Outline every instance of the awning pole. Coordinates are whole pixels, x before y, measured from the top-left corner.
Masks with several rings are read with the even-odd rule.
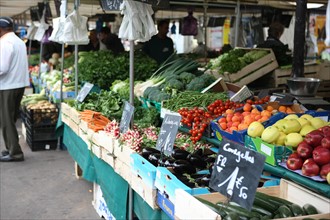
[[[235,38],[234,47],[237,47],[238,41],[239,30],[240,22],[240,0],[237,0],[236,13],[236,17],[235,32]]]

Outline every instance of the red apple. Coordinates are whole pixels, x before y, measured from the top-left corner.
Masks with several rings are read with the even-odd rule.
[[[293,152],[295,153],[290,154],[288,158],[299,158],[300,157],[297,152]]]
[[[297,153],[301,158],[305,159],[310,158],[312,157],[313,147],[312,147],[304,141],[300,143],[299,143],[297,147]]]
[[[298,170],[302,168],[303,162],[302,158],[298,157],[292,157],[288,159],[286,163],[286,164],[288,168],[288,169],[293,170]]]
[[[330,136],[327,137],[326,135],[321,141],[321,146],[328,149],[329,151],[330,149]]]
[[[327,164],[326,164],[321,167],[320,174],[321,178],[326,179],[328,173],[330,173],[330,163],[329,163]]]
[[[322,140],[324,136],[322,131],[316,130],[315,130],[311,132],[306,135],[304,140],[311,146],[314,147],[319,146],[321,144],[321,140]]]
[[[315,176],[319,175],[320,168],[319,167],[312,158],[307,159],[303,164],[302,169],[302,174],[306,176]]]
[[[316,163],[321,166],[322,165],[326,165],[324,164],[330,163],[330,150],[327,149],[321,146],[319,146],[313,150],[313,158]]]
[[[324,136],[329,137],[330,137],[330,126],[325,126],[320,128],[324,135]]]

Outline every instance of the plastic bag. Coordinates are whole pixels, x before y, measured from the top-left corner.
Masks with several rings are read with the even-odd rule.
[[[64,43],[59,40],[60,37],[63,33],[64,22],[61,22],[61,18],[59,16],[58,18],[54,18],[53,21],[53,30],[50,37],[49,36],[49,40],[55,42],[62,43]]]
[[[34,39],[38,41],[41,41],[46,31],[49,27],[49,23],[48,25],[45,21],[45,13],[46,9],[44,9],[42,17],[40,20],[40,24],[35,34]]]
[[[31,26],[27,29],[27,39],[32,40],[33,40],[36,32],[38,28],[38,27],[35,26],[33,22],[32,22]]]
[[[73,44],[81,45],[85,45],[89,43],[88,33],[87,26],[87,22],[88,18],[84,16],[80,16],[78,12],[79,11],[74,10],[73,12],[66,17],[63,28],[63,32],[61,36],[59,38],[60,41],[65,43],[75,45]]]
[[[181,35],[191,35],[196,36],[198,33],[198,24],[197,19],[192,16],[192,13],[189,13],[189,15],[183,18],[181,26]]]

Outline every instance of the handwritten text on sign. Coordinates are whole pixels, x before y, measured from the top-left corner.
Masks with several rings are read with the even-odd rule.
[[[219,148],[219,152],[215,162],[209,187],[229,197],[231,201],[238,203],[243,207],[249,210],[251,209],[253,203],[256,190],[259,182],[260,176],[264,166],[265,156],[253,151],[252,151],[237,143],[223,139]]]
[[[129,102],[125,101],[124,108],[121,119],[119,128],[121,133],[123,133],[127,131],[129,127],[132,117],[134,113],[134,106],[132,106]]]
[[[163,151],[165,155],[169,155],[172,153],[173,147],[174,142],[177,134],[178,129],[180,125],[181,116],[178,114],[166,114],[163,121],[159,135],[157,140],[156,147],[158,150]]]

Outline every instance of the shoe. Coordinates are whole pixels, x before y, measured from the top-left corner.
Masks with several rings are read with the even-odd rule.
[[[2,152],[1,150],[1,155],[4,156],[9,155],[9,151],[7,150],[3,150]]]
[[[22,155],[23,156],[18,156],[14,157],[9,154],[5,156],[1,156],[0,158],[0,162],[15,162],[24,161],[24,156]]]

